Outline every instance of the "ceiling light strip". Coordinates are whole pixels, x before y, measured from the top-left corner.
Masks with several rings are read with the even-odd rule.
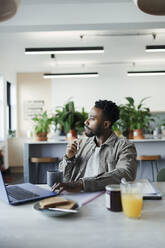
[[[158,76],[165,75],[165,71],[128,71],[127,74],[127,76]]]
[[[146,46],[146,50],[144,51],[149,52],[165,52],[165,45],[152,45],[150,46]]]
[[[48,78],[86,78],[97,77],[100,75],[96,72],[89,72],[85,73],[46,73],[42,76],[47,79]]]
[[[25,54],[72,54],[89,53],[104,53],[104,47],[102,46],[99,46],[95,47],[65,47],[49,48],[25,48]]]

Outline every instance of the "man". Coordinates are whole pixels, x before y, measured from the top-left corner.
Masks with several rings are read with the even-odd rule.
[[[82,190],[87,191],[96,191],[103,190],[107,184],[119,184],[123,176],[128,181],[132,181],[135,179],[137,166],[136,157],[136,151],[134,145],[125,138],[119,138],[112,132],[112,126],[119,118],[119,110],[116,104],[111,101],[103,100],[95,101],[95,105],[90,112],[88,118],[85,122],[85,133],[88,138],[85,138],[81,141],[75,140],[67,147],[66,154],[60,164],[60,168],[64,174],[64,183],[55,184],[52,188],[52,192],[57,189],[70,191],[71,192],[78,192]]]

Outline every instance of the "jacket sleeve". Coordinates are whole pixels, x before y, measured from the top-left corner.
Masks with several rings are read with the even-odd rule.
[[[72,171],[74,167],[76,162],[76,158],[75,157],[71,159],[68,159],[66,155],[64,155],[63,159],[59,164],[59,170],[63,172],[63,178],[65,182],[67,182],[71,181]]]
[[[63,178],[64,182],[68,182],[72,181],[73,170],[75,166],[77,166],[79,159],[82,156],[80,155],[82,150],[86,143],[87,138],[83,138],[81,141],[80,147],[79,150],[75,156],[76,157],[74,157],[70,159],[69,160],[65,154],[63,158],[63,159],[59,164],[59,170],[63,172]]]
[[[95,177],[85,178],[81,179],[83,180],[84,191],[95,191],[104,190],[106,185],[111,184],[119,184],[121,180],[123,177],[128,181],[132,181],[135,179],[136,175],[137,164],[136,157],[137,155],[136,150],[134,145],[130,143],[128,143],[121,146],[120,151],[118,154],[118,160],[117,158],[116,168],[110,172],[106,172],[99,175]]]

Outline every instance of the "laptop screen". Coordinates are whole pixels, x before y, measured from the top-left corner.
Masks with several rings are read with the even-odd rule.
[[[8,203],[9,203],[9,200],[8,195],[6,191],[5,183],[3,179],[1,169],[0,171],[0,199]]]

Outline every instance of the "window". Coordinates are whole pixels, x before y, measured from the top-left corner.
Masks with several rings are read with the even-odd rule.
[[[9,132],[12,130],[11,125],[11,83],[7,82],[7,120],[8,126],[7,124]]]
[[[7,82],[7,125],[8,133],[10,137],[15,137],[16,123],[16,90],[14,85],[9,82]]]
[[[4,94],[4,89],[3,80],[2,76],[0,76],[0,141],[4,140],[4,96],[3,92]]]

